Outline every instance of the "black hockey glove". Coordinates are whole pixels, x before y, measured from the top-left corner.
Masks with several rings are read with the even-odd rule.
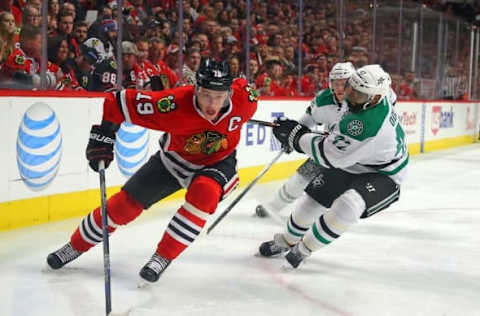
[[[115,134],[119,127],[118,125],[112,123],[107,121],[103,121],[101,125],[93,125],[90,132],[90,136],[86,151],[86,156],[89,161],[90,168],[97,172],[99,163],[102,159],[105,163],[105,170],[114,158],[113,149],[115,141]]]
[[[279,125],[273,128],[273,133],[280,142],[285,151],[288,153],[295,149],[297,152],[304,153],[299,146],[298,143],[299,138],[306,133],[312,132],[311,130],[297,122],[298,121],[288,119],[284,117],[278,118],[274,123]]]

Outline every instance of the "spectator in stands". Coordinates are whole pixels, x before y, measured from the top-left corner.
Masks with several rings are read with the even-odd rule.
[[[284,47],[280,46],[274,46],[273,49],[273,55],[278,57],[278,58],[281,63],[285,73],[292,73],[294,72],[296,67],[294,63],[286,57]]]
[[[80,90],[82,89],[76,78],[75,74],[73,69],[68,61],[69,55],[69,47],[67,38],[64,36],[58,35],[48,39],[48,69],[56,76],[57,82],[57,90]]]
[[[415,73],[411,71],[410,71],[405,72],[403,79],[400,75],[400,85],[398,86],[398,90],[393,90],[397,92],[399,100],[411,100],[419,97],[418,94],[418,83],[419,83],[415,78]],[[394,85],[394,83],[392,83],[392,88]],[[395,77],[392,77],[392,82],[394,78]]]
[[[8,56],[6,61],[1,68],[3,80],[8,79],[18,82],[17,88],[31,89],[32,88],[40,88],[40,81],[39,72],[42,49],[42,34],[40,29],[29,25],[24,25],[20,33],[20,45]],[[56,80],[54,75],[47,71],[46,82],[47,89],[54,89],[56,85]]]
[[[154,76],[158,75],[158,71],[151,62],[148,58],[149,54],[150,44],[147,38],[141,38],[137,40],[136,44],[138,53],[137,58],[137,63],[143,71],[144,71],[148,78],[152,78]]]
[[[223,36],[221,34],[217,34],[213,36],[212,37],[211,48],[211,52],[210,57],[211,57],[218,61],[222,61],[224,48],[223,44],[224,42]]]
[[[17,6],[13,4],[14,0],[2,0],[4,1],[0,1],[0,12],[7,12],[11,13],[14,17],[15,21],[16,26],[21,26],[22,22],[22,13],[20,9]]]
[[[65,2],[60,6],[59,15],[60,16],[71,16],[73,17],[73,21],[76,21],[76,16],[77,16],[75,4],[69,2]]]
[[[238,42],[236,38],[232,35],[228,35],[230,36],[224,37],[224,48],[221,54],[220,55],[220,59],[223,60],[227,60],[234,56],[238,57],[240,53],[238,46]]]
[[[320,85],[320,70],[318,64],[309,64],[304,68],[303,75],[301,79],[301,96],[313,96],[318,91],[322,88],[326,88]]]
[[[161,27],[161,22],[155,19],[150,19],[152,20],[148,21],[144,29],[144,37],[148,38],[148,39],[157,37],[158,38],[163,38]]]
[[[245,78],[245,75],[241,71],[239,58],[235,56],[228,58],[228,62],[230,74],[233,78]]]
[[[40,12],[41,12],[42,0],[27,0],[26,3],[26,5],[30,5],[34,7]]]
[[[164,38],[162,37],[152,37],[154,38],[150,38],[150,44],[149,49],[148,60],[155,65],[160,62],[163,62],[164,56],[165,58],[166,48],[166,42]]]
[[[48,0],[48,15],[52,16],[53,18],[57,19],[59,14],[60,8],[58,0]]]
[[[189,38],[193,33],[192,24],[192,23],[190,18],[186,17],[184,17],[183,24],[183,32],[185,32]]]
[[[100,37],[99,37],[102,41],[105,48],[106,54],[107,57],[111,57],[116,56],[116,45],[117,37],[118,33],[117,22],[111,19],[107,19],[102,21],[101,25],[102,27],[100,33]]]
[[[188,0],[183,0],[183,7],[185,14],[186,12],[186,17],[183,19],[188,18],[192,20],[190,21],[194,21],[196,20],[198,16],[198,12],[191,6],[191,2]]]
[[[256,80],[259,74],[259,68],[258,61],[255,59],[249,59],[248,65],[249,69],[249,84],[253,86],[254,87],[256,87]]]
[[[137,63],[137,57],[139,53],[137,47],[134,42],[126,41],[122,41],[122,54],[123,76],[122,84],[124,88],[129,89],[138,89],[143,90],[145,84],[148,80],[146,73],[143,71]]]
[[[457,74],[456,68],[453,66],[447,66],[447,72],[443,80],[441,87],[441,95],[443,99],[453,100],[462,99],[462,79]]]
[[[366,48],[358,46],[354,46],[356,47],[353,47],[350,55],[348,59],[348,61],[352,62],[355,68],[359,68],[364,66],[368,64],[368,53]]]
[[[140,20],[142,25],[146,23],[148,19],[148,15],[147,10],[144,5],[143,0],[131,0],[128,2],[130,2],[133,8],[130,12],[130,14],[129,14],[132,18],[136,18],[137,16],[139,20]]]
[[[196,85],[196,79],[195,75],[200,65],[201,60],[200,49],[196,47],[190,47],[187,51],[185,61],[182,72],[182,77],[179,81],[178,85]]]
[[[16,34],[16,29],[14,16],[10,12],[4,11],[0,13],[0,67],[6,60],[9,55],[15,50],[15,46],[18,41],[18,34]]]
[[[24,26],[27,25],[35,27],[39,27],[41,24],[41,17],[40,10],[36,7],[32,5],[27,5],[23,8],[22,15],[22,22]]]
[[[210,56],[210,45],[209,40],[207,35],[203,33],[198,33],[196,37],[194,38],[197,39],[200,43],[200,48],[201,52],[200,53],[202,57],[206,57]]]
[[[75,90],[85,89],[86,91],[89,87],[89,83],[92,73],[95,64],[100,61],[100,57],[95,49],[88,47],[84,45],[80,45],[80,55],[73,60],[71,59],[66,61],[70,64],[70,67],[73,71],[74,75],[77,80],[79,84],[79,88]]]
[[[72,15],[61,15],[59,16],[58,25],[58,35],[60,35],[68,37],[73,37],[74,16]]]
[[[256,83],[256,88],[259,95],[274,96],[285,96],[286,94],[285,87],[284,89],[282,80],[283,76],[283,70],[280,62],[276,59],[270,59],[266,61],[266,72],[262,74],[257,78]]]
[[[110,7],[105,5],[105,6],[99,8],[97,18],[90,26],[88,32],[88,38],[93,38],[91,37],[99,38],[102,29],[102,25],[101,25],[103,20],[107,20],[112,18],[112,11]]]
[[[83,43],[87,40],[88,36],[88,24],[84,21],[80,21],[76,23],[74,27],[73,36],[77,43],[79,45]]]

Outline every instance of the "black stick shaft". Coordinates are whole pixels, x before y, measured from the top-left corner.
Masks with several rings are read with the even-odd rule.
[[[106,314],[108,316],[112,310],[111,303],[111,279],[110,266],[109,243],[109,239],[107,215],[106,198],[105,171],[105,164],[103,160],[99,164],[100,185],[101,197],[101,212],[102,220],[103,242],[104,267],[105,287]]]
[[[207,230],[207,234],[209,234],[217,225],[234,207],[246,194],[259,180],[271,167],[281,156],[284,152],[282,149],[269,164],[259,173],[255,179],[250,182],[246,188],[235,198],[232,202],[215,220],[210,226]]]
[[[269,127],[276,127],[279,125],[272,122],[265,121],[253,119],[251,119],[247,122],[257,124]]]

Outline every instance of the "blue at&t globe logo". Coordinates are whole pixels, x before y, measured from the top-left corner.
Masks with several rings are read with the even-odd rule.
[[[148,154],[149,135],[147,130],[142,127],[125,122],[123,122],[116,135],[115,150],[115,156],[119,170],[125,177],[129,177],[134,173],[142,166],[146,159]]]
[[[37,102],[28,108],[23,117],[18,130],[16,149],[17,147],[17,164],[20,175],[26,185],[33,190],[41,190],[47,186],[55,178],[60,164],[62,153],[62,138],[60,125],[55,113],[47,104],[41,102]]]

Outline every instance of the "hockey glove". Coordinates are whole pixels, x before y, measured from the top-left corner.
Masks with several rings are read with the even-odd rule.
[[[312,132],[310,129],[298,123],[297,121],[288,119],[284,117],[280,118],[273,122],[279,125],[273,128],[273,133],[280,142],[282,146],[287,153],[295,149],[297,152],[304,153],[299,146],[298,143],[299,138],[306,133]]]
[[[86,151],[86,156],[89,162],[89,167],[98,173],[98,166],[100,161],[103,160],[105,164],[105,170],[114,158],[113,149],[115,141],[115,134],[119,127],[119,126],[109,122],[103,121],[101,125],[93,125],[90,132],[90,136]]]

